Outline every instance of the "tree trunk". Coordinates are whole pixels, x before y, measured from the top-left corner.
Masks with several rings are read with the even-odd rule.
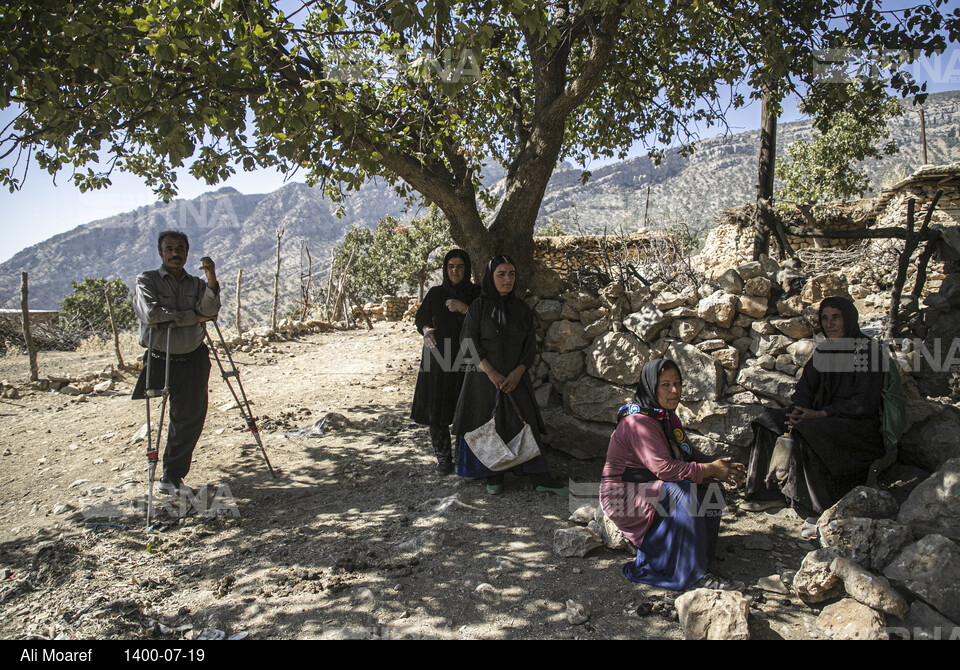
[[[119,336],[115,321],[114,311],[112,305],[112,298],[109,285],[104,288],[106,302],[111,329],[113,334],[115,351],[118,363],[118,369],[124,369],[124,362],[121,354],[119,342]]]
[[[757,202],[754,227],[755,233],[753,260],[758,260],[762,254],[770,255],[770,235],[774,225],[772,221],[774,214],[772,209],[774,192],[774,181],[776,154],[777,117],[769,93],[765,91],[762,98],[759,161],[757,192]]]
[[[28,305],[28,272],[22,272],[21,279],[21,296],[22,328],[29,361],[31,381],[39,381],[39,374],[36,350],[32,336]]]

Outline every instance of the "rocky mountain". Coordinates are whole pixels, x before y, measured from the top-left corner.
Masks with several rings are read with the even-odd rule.
[[[281,312],[294,307],[300,298],[302,244],[306,244],[312,257],[314,282],[322,281],[334,246],[351,226],[374,226],[383,215],[403,216],[404,202],[385,184],[375,180],[346,201],[341,218],[320,189],[292,182],[269,194],[245,195],[227,187],[193,199],[158,203],[77,227],[24,250],[0,266],[0,306],[18,307],[20,274],[29,271],[32,309],[54,309],[70,290],[70,281],[90,277],[120,277],[131,287],[137,272],[157,266],[156,233],[167,228],[183,229],[191,238],[190,265],[194,271],[201,255],[215,258],[222,284],[228,288],[226,311],[232,316],[237,270],[244,269],[242,296],[245,311],[252,320],[265,317],[271,305],[276,254],[276,231],[283,227]],[[581,183],[582,171],[566,164],[557,168],[541,207],[541,221],[555,220],[569,233],[633,232],[642,226],[649,187],[648,227],[655,228],[682,221],[699,231],[707,229],[719,209],[754,201],[759,141],[758,130],[703,141],[689,159],[672,152],[657,166],[648,158],[635,158],[594,170],[586,184]],[[960,91],[931,95],[925,106],[929,163],[960,161]],[[909,108],[904,116],[890,122],[892,135],[902,149],[899,155],[866,166],[876,189],[888,187],[921,165],[919,114]],[[778,153],[783,156],[789,143],[810,133],[808,121],[781,125],[778,131]],[[487,177],[494,189],[503,171],[491,168]]]
[[[272,303],[277,231],[283,228],[281,276],[284,311],[294,305],[299,295],[301,243],[305,243],[312,257],[315,274],[328,267],[332,249],[350,226],[374,226],[379,218],[388,214],[398,216],[403,212],[403,202],[387,187],[374,183],[347,202],[342,217],[337,218],[336,206],[323,196],[321,189],[294,182],[268,194],[246,195],[228,187],[192,199],[159,203],[80,226],[18,253],[0,267],[0,301],[15,302],[22,270],[29,271],[31,309],[56,308],[63,296],[71,291],[70,281],[90,277],[121,277],[131,288],[138,272],[158,266],[156,234],[168,228],[186,231],[191,241],[189,268],[194,275],[201,256],[208,255],[215,259],[222,285],[230,287],[229,294],[234,297],[237,271],[244,268],[242,296],[246,309],[262,318]]]
[[[709,228],[718,210],[755,201],[758,165],[759,130],[701,141],[690,159],[671,152],[658,166],[648,157],[635,158],[595,170],[585,185],[580,184],[581,170],[566,165],[555,171],[541,209],[541,219],[554,219],[567,233],[634,232],[643,226],[648,187],[647,227],[654,228],[685,221],[696,232]],[[903,115],[888,122],[892,138],[901,149],[897,155],[864,164],[874,191],[864,195],[869,197],[903,179],[923,164],[919,112],[908,106]],[[960,161],[960,91],[930,95],[924,106],[927,143],[927,161],[933,165]],[[812,127],[807,120],[778,126],[778,156],[787,156],[786,148],[797,139],[810,137]]]

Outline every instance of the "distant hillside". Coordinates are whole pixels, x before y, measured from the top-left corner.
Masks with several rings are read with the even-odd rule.
[[[580,183],[581,170],[563,166],[555,172],[542,205],[540,216],[555,219],[567,232],[599,233],[603,230],[633,232],[642,226],[648,185],[650,190],[647,226],[653,228],[684,220],[699,232],[710,227],[719,209],[755,201],[759,150],[759,130],[701,141],[692,157],[682,158],[675,152],[668,155],[658,167],[648,157],[636,158],[595,170],[585,186]],[[909,106],[902,117],[890,120],[891,139],[900,147],[900,154],[866,163],[865,168],[875,192],[891,186],[917,169],[923,163],[919,113]],[[924,107],[929,163],[934,164],[960,162],[960,91],[930,95]],[[811,124],[807,121],[778,125],[778,156],[787,156],[786,148],[797,139],[811,137]],[[874,197],[874,191],[864,197]]]
[[[374,226],[379,218],[388,214],[398,216],[404,211],[400,198],[382,184],[373,183],[347,202],[342,219],[336,217],[336,206],[323,196],[321,190],[292,182],[269,194],[245,195],[227,187],[192,199],[159,203],[78,227],[20,252],[0,266],[0,298],[9,304],[18,292],[21,271],[29,271],[31,309],[56,308],[64,295],[70,292],[70,281],[90,277],[119,277],[132,288],[137,273],[160,266],[156,248],[156,234],[165,229],[181,229],[190,236],[189,271],[196,275],[200,257],[210,255],[217,264],[218,275],[232,302],[237,271],[244,268],[242,298],[246,309],[263,317],[272,305],[273,279],[276,260],[276,231],[283,225],[285,232],[282,242],[282,311],[292,308],[299,297],[301,241],[307,243],[317,274],[329,265],[332,249],[351,226]]]
[[[157,266],[156,233],[167,228],[183,229],[191,237],[190,266],[193,273],[202,255],[214,257],[225,291],[227,323],[232,323],[237,270],[244,268],[243,305],[252,318],[265,318],[272,302],[277,230],[283,225],[281,312],[294,307],[299,299],[301,242],[309,245],[316,283],[329,265],[332,250],[350,226],[374,226],[383,215],[403,216],[403,202],[383,182],[373,181],[346,202],[342,218],[336,218],[336,206],[323,197],[321,190],[293,182],[269,194],[245,195],[227,187],[193,199],[159,203],[78,227],[18,253],[0,266],[0,307],[18,305],[20,272],[29,271],[31,309],[55,309],[70,290],[70,281],[90,277],[120,277],[131,287],[138,272]],[[586,185],[581,184],[581,171],[566,165],[557,168],[541,206],[540,219],[555,218],[568,233],[634,232],[642,225],[648,185],[651,192],[647,226],[653,228],[686,220],[695,230],[707,230],[719,209],[754,201],[760,133],[755,131],[703,141],[689,159],[672,152],[658,167],[649,158],[636,158],[595,170]],[[931,95],[925,105],[929,162],[934,163],[960,162],[960,91]],[[891,123],[891,134],[902,150],[899,155],[866,165],[875,189],[890,186],[919,167],[921,160],[919,116],[912,108]],[[785,155],[786,147],[797,138],[810,136],[809,122],[782,124],[778,130],[778,154]],[[502,171],[492,167],[486,175],[490,184],[502,177]]]

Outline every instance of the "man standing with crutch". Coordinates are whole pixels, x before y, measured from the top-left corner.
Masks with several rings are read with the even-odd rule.
[[[151,365],[145,365],[134,393],[134,399],[144,399],[146,389],[162,389],[167,383],[170,415],[160,488],[161,493],[196,495],[195,491],[182,482],[189,470],[193,452],[202,431],[208,404],[208,379],[211,366],[206,345],[203,322],[216,318],[220,307],[220,291],[213,260],[208,257],[201,258],[201,267],[206,275],[206,282],[184,271],[190,244],[185,233],[165,230],[158,235],[158,250],[162,263],[160,269],[144,272],[137,277],[133,306],[141,324],[140,344],[146,348]],[[168,333],[158,334],[157,328],[169,328]],[[164,381],[169,368],[169,382]]]

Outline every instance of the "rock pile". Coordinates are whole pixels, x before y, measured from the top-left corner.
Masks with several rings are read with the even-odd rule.
[[[960,544],[960,523],[954,513],[960,504],[960,459],[952,459],[915,489],[900,507],[890,494],[866,487],[857,487],[819,518],[818,527],[821,548],[811,552],[805,557],[793,581],[793,587],[804,603],[823,608],[816,623],[827,636],[837,639],[887,639],[891,636],[912,639],[960,637]]]
[[[6,380],[0,381],[0,396],[9,399],[17,399],[26,391],[55,392],[65,395],[76,396],[78,400],[85,400],[88,395],[109,393],[114,390],[114,382],[124,379],[124,374],[111,365],[97,372],[90,372],[77,376],[48,376],[39,380],[30,382],[20,387]]]

